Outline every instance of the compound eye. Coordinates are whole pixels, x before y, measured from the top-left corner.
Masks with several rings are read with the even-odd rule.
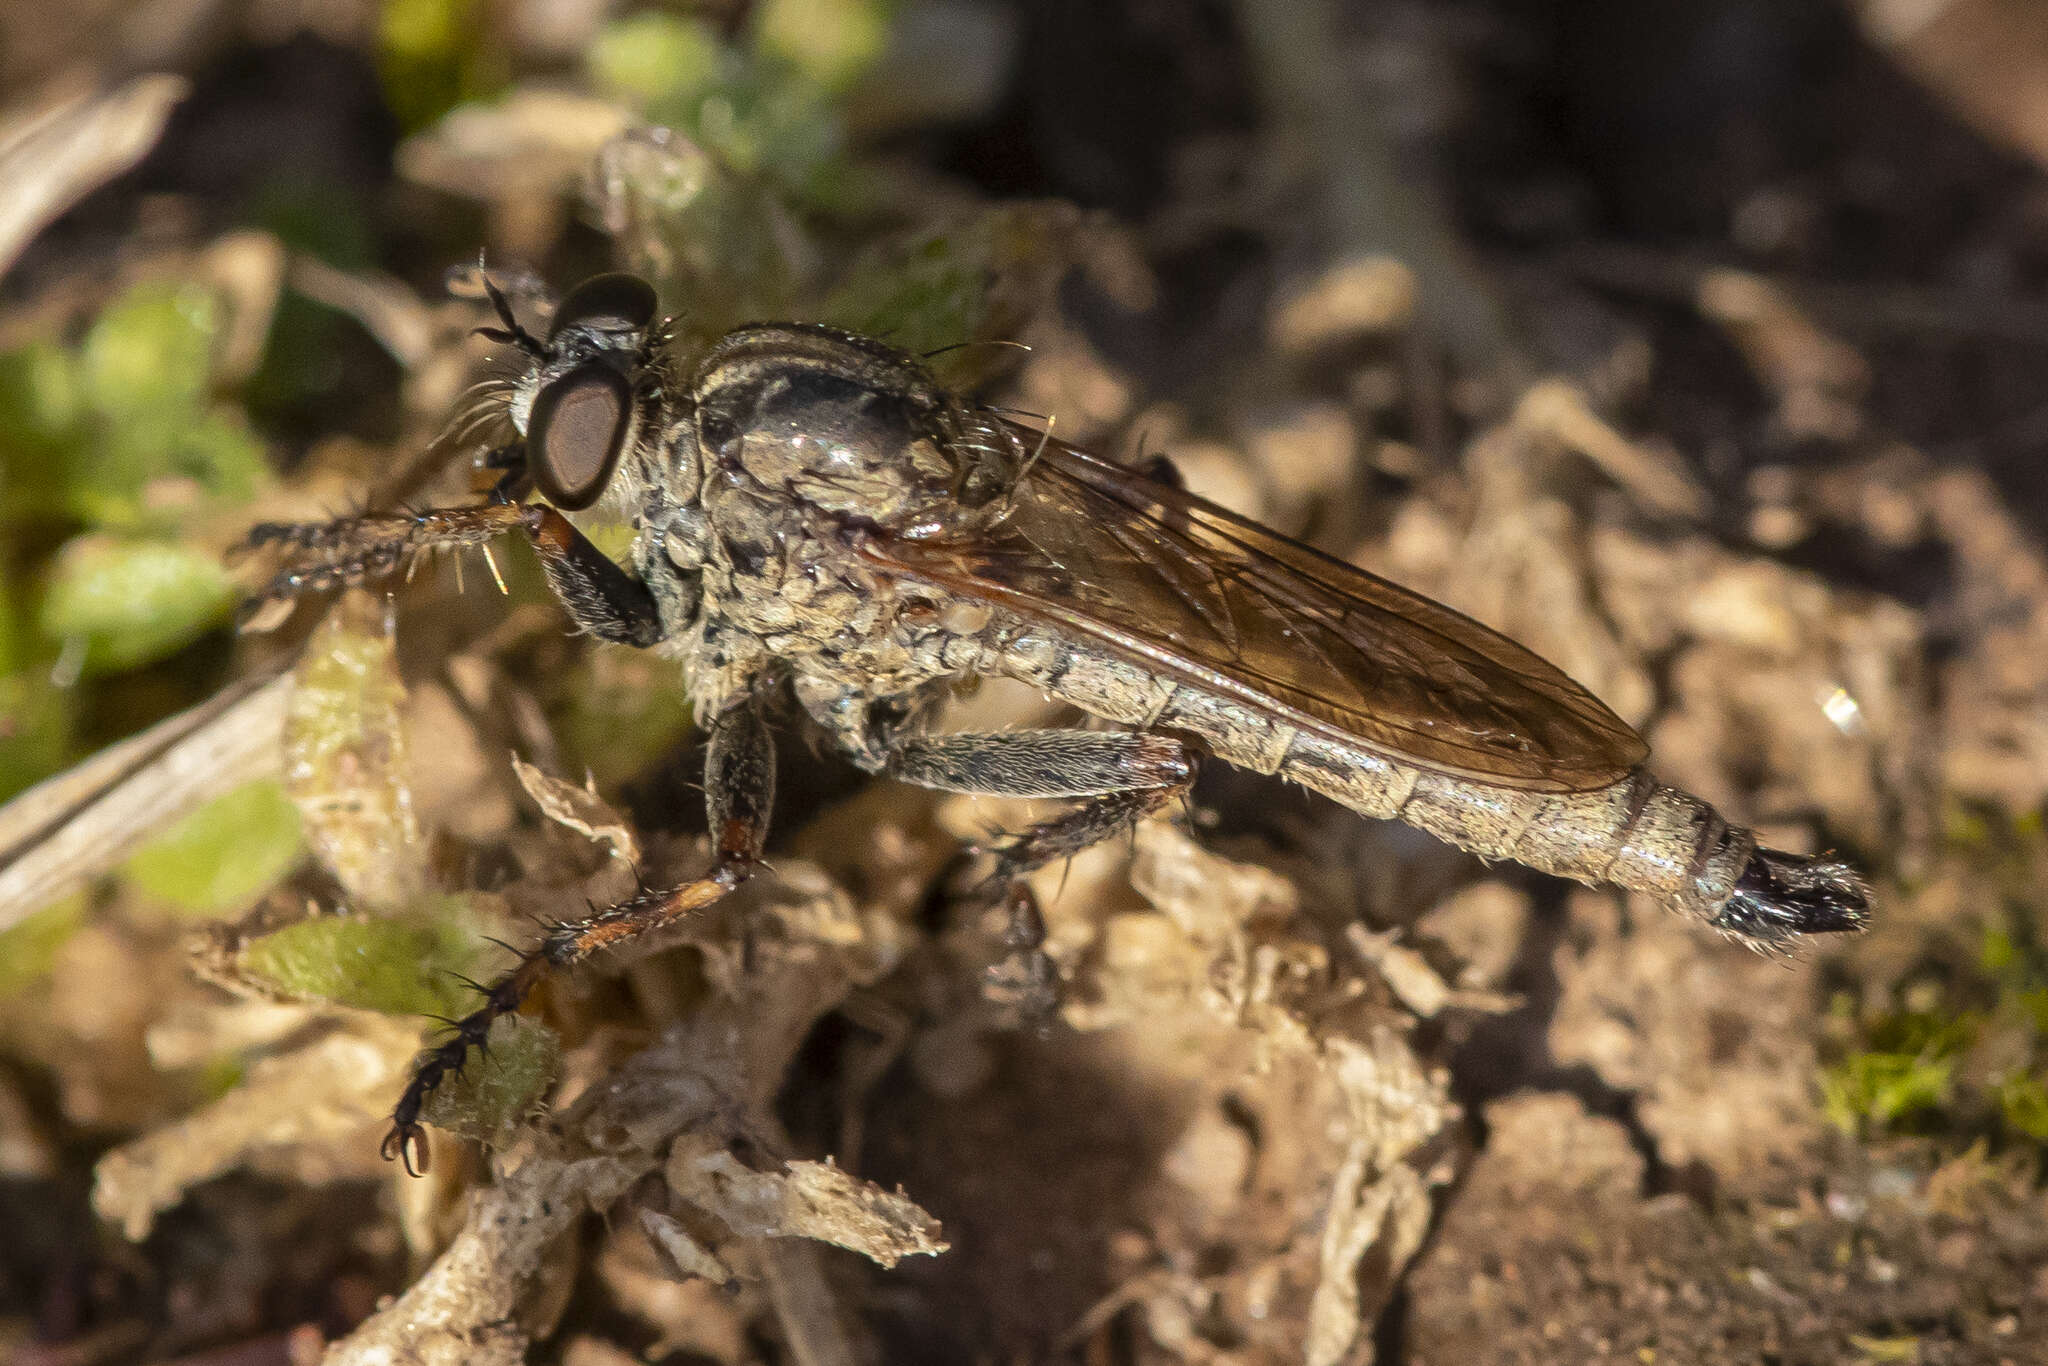
[[[612,272],[591,277],[573,289],[557,308],[550,326],[549,341],[553,340],[569,329],[576,328],[603,333],[628,333],[645,329],[654,319],[658,304],[654,290],[644,279],[626,272]]]
[[[544,387],[534,400],[527,428],[528,468],[539,491],[558,508],[571,511],[589,507],[599,499],[623,452],[632,414],[632,392],[626,379],[609,366],[594,363],[581,366]]]

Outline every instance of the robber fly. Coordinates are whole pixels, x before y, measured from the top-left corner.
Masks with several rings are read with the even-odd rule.
[[[524,330],[499,290],[485,282],[503,323],[485,334],[519,352],[520,369],[500,397],[513,430],[507,481],[487,505],[256,530],[251,539],[285,544],[290,558],[268,597],[361,581],[427,551],[524,533],[574,623],[603,640],[657,650],[678,662],[708,743],[705,784],[714,857],[704,876],[556,925],[417,1068],[395,1111],[385,1156],[423,1159],[422,1103],[545,974],[705,908],[757,870],[766,839],[775,764],[763,705],[782,689],[865,771],[948,792],[1078,800],[1070,810],[1002,843],[995,876],[1002,885],[1117,833],[1187,791],[1203,756],[1294,781],[1369,817],[1399,819],[1483,857],[1640,892],[1762,949],[1866,923],[1868,891],[1845,863],[1778,852],[1643,770],[1647,745],[1590,693],[1533,653],[1457,612],[1256,525],[1158,478],[1109,462],[944,390],[919,360],[878,340],[814,324],[743,326],[696,355],[682,354],[647,282],[613,273],[586,281],[558,305],[545,338]],[[1020,680],[1116,728],[932,733],[931,716],[955,681],[989,674]],[[606,559],[563,514],[601,506],[637,528],[629,570]]]

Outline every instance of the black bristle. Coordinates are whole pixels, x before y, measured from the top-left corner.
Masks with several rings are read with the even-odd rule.
[[[1761,848],[1753,856],[1714,922],[1715,926],[1765,949],[1787,945],[1799,935],[1859,931],[1867,926],[1870,910],[1870,890],[1851,867],[1834,859],[1799,856]]]

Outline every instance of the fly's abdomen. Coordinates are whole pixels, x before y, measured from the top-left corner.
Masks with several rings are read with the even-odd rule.
[[[1163,679],[1108,653],[1034,635],[1013,642],[1004,669],[1091,713],[1123,724],[1193,733],[1228,763],[1295,781],[1368,817],[1400,820],[1489,860],[1506,860],[1588,884],[1611,884],[1647,895],[1763,948],[1785,943],[1799,934],[1857,927],[1867,914],[1867,891],[1846,864],[1759,848],[1752,832],[1729,824],[1709,805],[1637,771],[1606,787],[1571,793],[1539,792],[1477,782],[1433,772],[1293,726],[1272,714],[1218,694]]]
[[[1511,860],[1545,872],[1591,884],[1610,883],[1654,895],[1690,912],[1710,917],[1731,888],[1754,840],[1732,829],[1703,803],[1661,785],[1639,771],[1608,787],[1577,793],[1544,793],[1477,783],[1416,768],[1310,734],[1297,733],[1280,770],[1281,774],[1372,817],[1398,819],[1488,859]]]
[[[1802,934],[1859,928],[1868,915],[1868,892],[1852,869],[1841,862],[1762,848],[1751,831],[1730,824],[1709,805],[1638,770],[1608,787],[1573,793],[1542,793],[1478,783],[1407,766],[1308,734],[1296,734],[1279,772],[1369,816],[1396,818],[1486,858],[1511,860],[1553,875],[1640,892],[1764,949],[1781,946]]]

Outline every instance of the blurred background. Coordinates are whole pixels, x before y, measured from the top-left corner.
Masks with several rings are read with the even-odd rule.
[[[87,0],[66,6],[0,3],[0,1227],[0,1358],[29,1363],[575,1362],[2023,1362],[2048,1360],[2048,555],[2048,10],[2026,0]],[[1764,961],[1646,906],[1479,861],[1241,773],[1208,773],[1188,813],[1045,876],[1056,1016],[1019,1010],[1012,946],[935,891],[956,848],[1030,811],[873,786],[818,746],[786,743],[773,880],[660,946],[549,987],[438,1114],[432,1175],[409,1182],[375,1153],[425,1013],[456,1013],[533,924],[698,866],[700,760],[673,667],[567,635],[524,546],[431,562],[395,583],[235,626],[273,563],[237,552],[251,524],[474,498],[497,423],[469,386],[504,369],[478,327],[480,263],[541,322],[546,291],[616,266],[653,278],[687,348],[751,319],[820,318],[930,352],[941,376],[1118,459],[1168,451],[1195,491],[1473,613],[1560,663],[1648,737],[1657,771],[1789,849],[1840,849],[1880,890],[1871,934]],[[995,689],[962,705],[998,725],[1037,705]]]

